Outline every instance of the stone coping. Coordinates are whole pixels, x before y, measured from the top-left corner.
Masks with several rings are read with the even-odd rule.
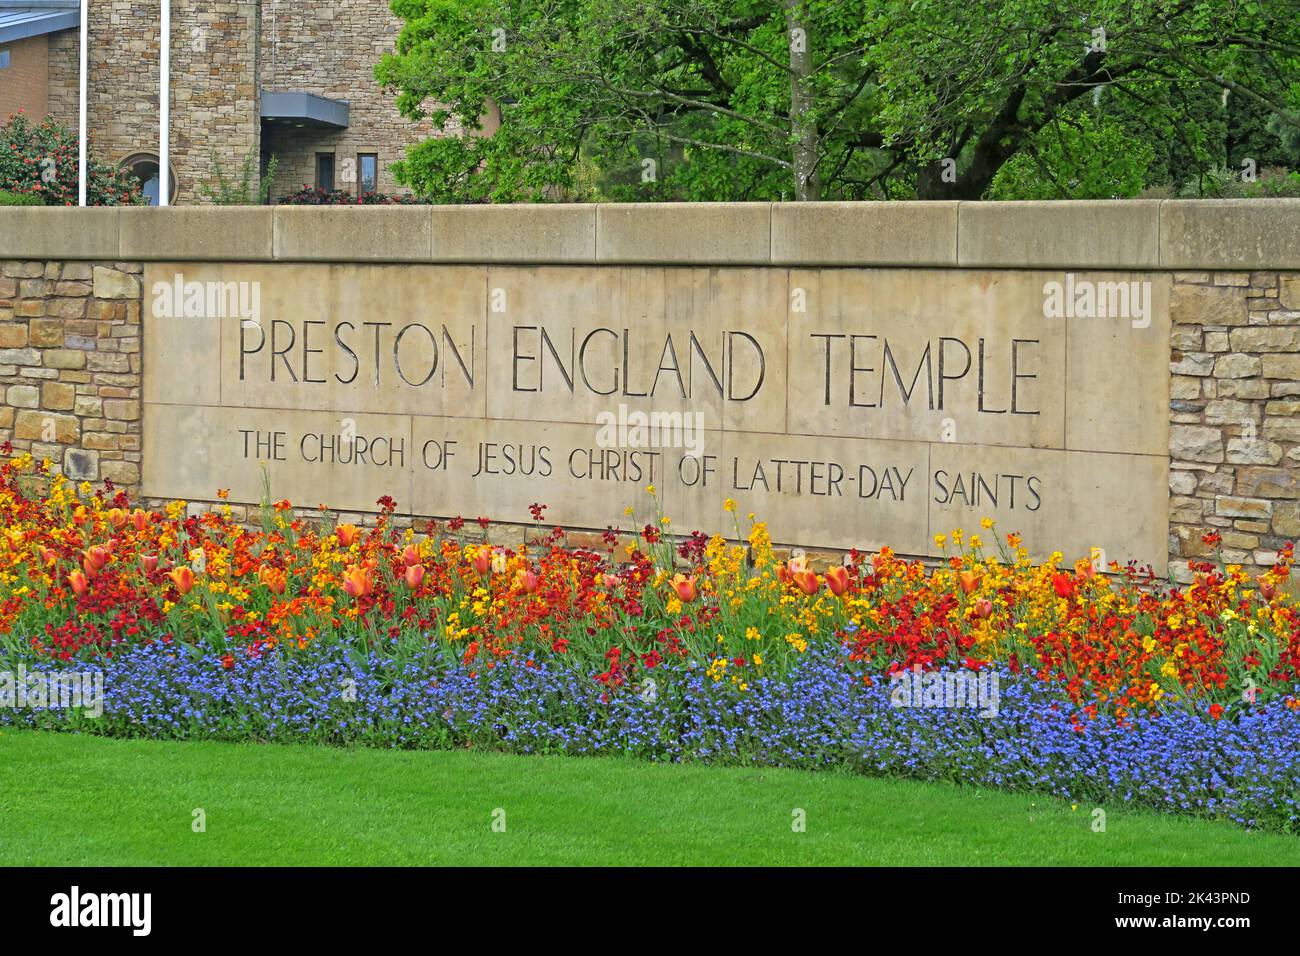
[[[1017,202],[697,203],[319,207],[287,206],[139,208],[0,207],[0,259],[167,261],[429,262],[433,263],[727,265],[1232,270],[1300,269],[1300,199],[1152,200]]]

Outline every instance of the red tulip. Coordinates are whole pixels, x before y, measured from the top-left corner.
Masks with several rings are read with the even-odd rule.
[[[974,605],[974,614],[977,618],[986,619],[992,615],[993,611],[993,605],[991,601],[982,597],[976,601]]]
[[[685,603],[691,603],[697,598],[696,576],[688,576],[678,573],[669,582],[679,600]]]
[[[535,592],[539,586],[540,580],[539,576],[530,569],[520,569],[516,575],[516,582],[524,592],[531,594]]]
[[[144,569],[147,574],[153,574],[157,569],[160,557],[156,554],[145,554],[141,556],[141,562]]]
[[[420,564],[420,552],[418,546],[412,543],[407,545],[402,556],[403,562],[408,568]]]
[[[480,549],[476,554],[473,560],[473,565],[478,574],[483,575],[487,574],[491,570],[492,564],[492,560],[491,553],[486,549]]]
[[[425,573],[425,569],[422,564],[410,564],[406,569],[404,576],[406,585],[413,590],[417,589],[423,580]]]
[[[69,583],[74,593],[77,597],[81,597],[87,592],[89,583],[86,575],[82,571],[74,570],[67,575]]]
[[[166,573],[182,596],[188,594],[193,587],[195,579],[193,571],[187,566],[181,566]]]
[[[616,574],[606,573],[603,576],[603,583],[607,590],[611,590],[615,589],[619,582],[619,578]]]
[[[149,517],[148,513],[139,509],[135,509],[131,515],[131,522],[134,529],[138,532],[142,532],[147,528],[149,521]]]
[[[836,596],[840,596],[847,590],[850,578],[847,568],[840,566],[830,568],[825,575],[826,583],[831,592]]]
[[[1067,574],[1057,572],[1053,576],[1053,586],[1056,594],[1062,598],[1068,598],[1074,594],[1074,580]]]
[[[1266,600],[1272,601],[1276,595],[1276,587],[1272,580],[1265,578],[1261,578],[1259,584],[1260,595]]]

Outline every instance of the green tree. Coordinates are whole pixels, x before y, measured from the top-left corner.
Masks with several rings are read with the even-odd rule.
[[[405,22],[395,51],[375,68],[406,116],[430,119],[440,134],[412,147],[395,169],[399,180],[436,201],[503,201],[573,197],[717,199],[983,198],[1013,157],[1020,164],[1003,183],[1026,182],[1027,163],[1060,183],[1089,183],[1084,193],[1105,192],[1100,180],[1115,179],[1119,195],[1132,189],[1134,174],[1075,149],[1050,156],[1053,141],[1123,150],[1143,141],[1153,180],[1171,182],[1249,151],[1279,150],[1287,130],[1300,128],[1300,16],[1289,0],[739,0],[393,0],[392,8]],[[490,136],[475,133],[495,103],[502,128]],[[1225,117],[1220,102],[1225,88],[1236,113]]]

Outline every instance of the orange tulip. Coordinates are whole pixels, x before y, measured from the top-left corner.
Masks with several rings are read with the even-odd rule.
[[[405,549],[402,556],[403,562],[408,568],[416,565],[420,563],[420,552],[418,546],[414,544],[408,544]]]
[[[270,591],[275,594],[283,594],[287,586],[287,575],[284,571],[270,567],[259,568],[258,577],[262,584]]]
[[[57,554],[52,550],[43,546],[39,548],[39,554],[43,563],[48,566],[54,564],[57,560]]]
[[[180,595],[184,596],[192,590],[195,579],[194,572],[187,566],[182,566],[167,572],[167,575],[176,587]]]
[[[422,564],[410,564],[406,569],[404,577],[406,585],[413,590],[419,587],[425,576],[425,569]]]
[[[790,585],[793,581],[793,577],[787,565],[783,563],[777,566],[776,572],[776,576],[779,583],[784,586]]]
[[[82,572],[78,570],[74,570],[67,575],[69,583],[74,593],[77,597],[81,597],[87,592],[89,583],[86,575]]]
[[[357,541],[360,535],[360,529],[350,524],[341,524],[336,527],[335,532],[341,546],[348,548]]]
[[[847,568],[840,566],[830,568],[826,573],[825,576],[827,586],[834,595],[839,596],[843,594],[848,588],[850,578]]]
[[[126,525],[128,518],[127,513],[123,510],[119,508],[112,508],[108,510],[107,515],[109,522],[115,531],[121,531]]]
[[[986,619],[990,617],[993,611],[993,605],[991,601],[982,597],[976,601],[974,607],[974,614],[977,618]]]
[[[486,549],[481,549],[476,554],[473,560],[473,565],[478,574],[483,575],[487,574],[492,568],[492,554]]]
[[[963,593],[968,595],[978,588],[980,581],[980,575],[972,571],[963,571],[958,574],[959,584]]]
[[[688,576],[678,573],[669,582],[679,600],[685,603],[691,603],[697,598],[696,576]]]
[[[1260,594],[1264,599],[1269,601],[1273,600],[1277,593],[1275,584],[1270,580],[1266,578],[1262,578],[1259,583]]]
[[[343,574],[343,585],[345,593],[354,598],[362,598],[371,594],[373,590],[373,576],[371,571],[359,565],[350,565]]]
[[[97,572],[106,564],[111,552],[107,548],[100,546],[93,546],[85,551],[84,562],[88,569]]]
[[[153,574],[157,569],[160,557],[156,554],[146,554],[141,556],[141,562],[144,569],[147,574]]]
[[[793,575],[795,584],[807,595],[814,595],[819,589],[820,585],[820,581],[816,573],[812,571],[801,571]]]
[[[131,522],[134,529],[138,532],[142,532],[147,528],[149,521],[149,517],[148,513],[139,509],[135,509],[131,514]]]
[[[520,569],[516,575],[516,582],[522,590],[530,594],[535,592],[539,586],[540,580],[539,576],[530,569]]]

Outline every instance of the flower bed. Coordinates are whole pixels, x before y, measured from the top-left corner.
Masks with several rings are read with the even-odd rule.
[[[545,507],[534,505],[537,544],[518,550],[466,542],[463,521],[398,530],[388,498],[373,530],[296,517],[287,501],[264,506],[258,528],[243,528],[220,511],[191,517],[178,502],[161,514],[134,509],[111,489],[76,488],[22,456],[0,470],[0,644],[7,668],[103,674],[103,716],[36,708],[0,710],[0,721],[122,735],[329,742],[409,747],[474,747],[801,767],[833,767],[1044,790],[1081,800],[1123,801],[1295,831],[1300,787],[1300,613],[1284,589],[1292,552],[1254,584],[1238,569],[1201,564],[1190,588],[1167,588],[1139,569],[1032,562],[1014,533],[988,547],[980,536],[953,532],[951,559],[935,569],[882,551],[818,573],[798,557],[779,562],[765,526],[753,520],[730,541],[697,533],[671,543],[663,515],[654,515],[627,544],[611,529],[603,551],[565,550],[543,526]],[[996,680],[991,709],[919,693],[924,674]]]

